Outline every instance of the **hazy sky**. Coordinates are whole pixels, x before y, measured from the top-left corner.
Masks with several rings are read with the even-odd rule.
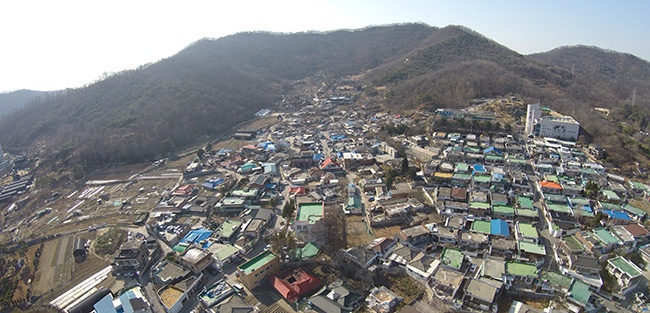
[[[371,0],[301,1],[201,1],[131,0],[91,1],[49,0],[39,1],[22,0],[0,2],[0,92],[21,89],[50,90],[79,87],[92,82],[104,73],[130,69],[171,56],[198,39],[206,37],[216,38],[242,31],[260,30],[290,32],[362,28],[366,26],[406,22],[423,22],[433,26],[464,25],[522,54],[547,51],[560,46],[584,44],[633,54],[650,61],[650,1],[598,0],[582,1],[572,0],[504,1],[432,1],[402,0],[391,1]]]

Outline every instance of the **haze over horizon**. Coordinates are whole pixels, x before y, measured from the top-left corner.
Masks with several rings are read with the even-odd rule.
[[[362,28],[367,26],[414,22],[421,22],[433,26],[464,25],[522,54],[544,52],[561,46],[588,45],[630,54],[650,61],[650,43],[644,40],[650,21],[645,16],[650,10],[650,1],[549,1],[539,2],[517,1],[424,1],[420,0],[394,1],[272,1],[256,1],[222,4],[203,1],[182,4],[169,1],[114,1],[106,3],[66,0],[52,2],[39,0],[2,3],[0,9],[7,14],[0,19],[2,50],[0,57],[0,92],[27,89],[46,91],[80,87],[95,81],[104,74],[131,69],[172,56],[192,43],[203,38],[217,38],[244,31],[296,32]]]

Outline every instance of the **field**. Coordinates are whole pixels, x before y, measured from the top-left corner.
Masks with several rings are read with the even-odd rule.
[[[392,238],[393,238],[394,235],[398,234],[400,230],[400,226],[388,226],[390,227],[386,227],[374,228],[375,235],[379,238],[383,237]]]
[[[347,247],[354,247],[362,245],[366,245],[374,240],[374,236],[368,232],[367,225],[364,220],[362,216],[345,216],[345,222]]]
[[[34,295],[42,295],[63,284],[71,279],[72,275],[72,270],[74,266],[74,261],[72,254],[73,236],[65,236],[45,243],[40,259],[37,272],[36,272],[32,286]]]
[[[87,258],[82,262],[76,263],[72,255],[73,246],[75,236],[69,235],[45,242],[36,274],[32,283],[32,294],[38,296],[44,296],[43,303],[50,301],[71,287],[79,283],[103,268],[109,265],[111,261],[99,257],[89,249]],[[95,233],[85,233],[80,236],[91,241],[95,239]]]

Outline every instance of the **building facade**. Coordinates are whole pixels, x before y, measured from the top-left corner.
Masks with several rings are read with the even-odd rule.
[[[539,125],[539,137],[548,137],[565,140],[577,141],[579,133],[580,124],[576,120],[569,116],[557,117],[547,116],[541,118],[538,123]]]
[[[529,104],[527,107],[527,114],[525,127],[525,131],[526,135],[534,133],[534,127],[536,122],[541,116],[542,111],[539,103],[535,104]]]

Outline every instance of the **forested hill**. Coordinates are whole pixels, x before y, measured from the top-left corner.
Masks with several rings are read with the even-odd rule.
[[[36,146],[42,149],[67,147],[74,151],[74,155],[89,164],[132,161],[154,158],[187,146],[205,136],[214,136],[251,117],[258,110],[278,102],[284,92],[282,83],[319,73],[331,77],[359,72],[388,62],[410,51],[438,29],[420,23],[386,27],[372,27],[355,31],[337,31],[325,33],[274,34],[270,33],[243,33],[212,40],[200,40],[174,56],[135,70],[123,72],[83,88],[66,90],[63,94],[36,102],[0,122],[0,140],[7,149],[18,149],[28,146]]]
[[[29,90],[24,89],[11,92],[0,93],[0,116],[10,113],[19,109],[31,101],[40,96],[43,96],[48,92]]]
[[[237,34],[217,39],[199,40],[172,57],[112,76],[83,88],[67,90],[57,95],[44,97],[0,121],[0,142],[10,151],[34,146],[45,152],[64,147],[84,163],[93,164],[136,161],[155,158],[218,135],[252,116],[259,109],[273,106],[287,93],[293,81],[314,76],[335,78],[359,73],[368,96],[382,89],[382,102],[392,110],[416,107],[431,109],[442,107],[465,107],[473,98],[516,95],[533,102],[540,98],[545,105],[577,118],[584,127],[585,138],[597,138],[603,142],[617,143],[621,119],[627,114],[637,116],[634,126],[644,130],[648,119],[648,63],[635,57],[586,47],[564,48],[530,56],[524,56],[462,26],[450,26],[440,29],[422,24],[402,24],[353,30],[283,34],[258,32]],[[593,111],[593,106],[613,109],[610,116],[604,117]],[[631,95],[636,87],[636,106],[630,107]]]

